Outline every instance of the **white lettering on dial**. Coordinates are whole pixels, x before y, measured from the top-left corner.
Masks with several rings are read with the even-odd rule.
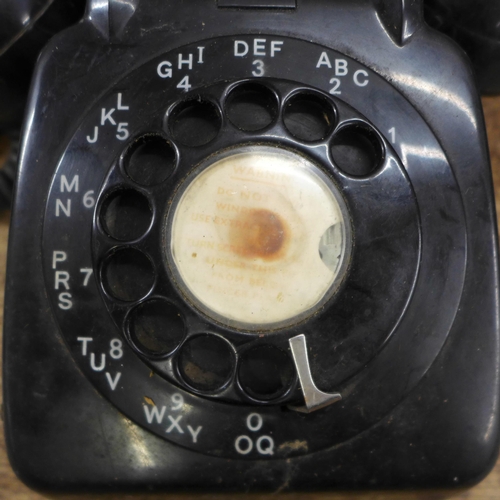
[[[72,298],[71,294],[68,292],[61,292],[58,297],[58,307],[63,310],[67,310],[71,309],[73,305]]]
[[[61,175],[60,182],[60,187],[59,189],[60,193],[79,193],[80,183],[79,175],[75,175],[69,180],[65,175]],[[57,218],[63,215],[67,217],[71,217],[72,199],[68,198],[63,201],[62,197],[56,199],[55,214]],[[94,190],[89,190],[84,193],[82,201],[85,208],[91,208],[95,206]],[[128,130],[126,129],[127,123],[120,123],[118,126],[118,132],[117,136],[119,135],[124,138],[128,138]]]
[[[86,136],[86,139],[89,144],[93,144],[97,143],[99,136],[99,127],[102,127],[110,125],[116,127],[117,129],[115,136],[118,140],[123,141],[127,139],[130,135],[128,128],[128,122],[117,121],[118,119],[114,113],[120,113],[127,112],[131,109],[129,105],[125,104],[123,95],[121,92],[116,94],[116,107],[112,107],[108,108],[104,107],[101,110],[99,125],[94,126],[92,133]]]
[[[101,111],[101,120],[100,125],[102,126],[106,125],[107,120],[112,125],[116,125],[116,121],[114,120],[112,115],[115,111],[115,108],[111,108],[110,110],[106,110],[106,108],[102,108]]]
[[[348,73],[348,64],[347,60],[343,59],[335,59],[335,75],[338,76],[346,76]]]
[[[107,362],[107,356],[105,353],[97,354],[89,351],[89,344],[95,340],[91,337],[78,337],[77,341],[81,343],[81,355],[86,358],[88,354],[90,367],[94,372],[102,372],[105,370]],[[109,354],[111,358],[117,360],[123,358],[123,342],[119,339],[113,339],[110,343],[110,347]],[[121,372],[116,372],[113,376],[108,370],[104,374],[106,380],[111,390],[115,391],[121,378],[122,374]]]
[[[98,365],[96,361],[96,356],[94,352],[90,353],[90,365],[92,369],[92,370],[100,372],[100,371],[104,370],[106,363],[106,358],[105,354],[101,354],[100,361]]]
[[[261,415],[257,413],[253,413],[249,415],[248,416],[246,421],[247,427],[247,428],[251,431],[255,432],[260,430],[261,429],[263,424],[263,420]]]
[[[69,192],[73,191],[78,192],[79,190],[79,176],[77,175],[73,176],[73,177],[70,183],[65,175],[61,175],[60,192],[62,193],[66,191]]]
[[[193,55],[192,53],[188,54],[186,58],[184,58],[182,53],[181,52],[178,56],[178,68],[179,70],[183,68],[183,64],[184,66],[185,64],[190,71],[193,67]]]
[[[344,76],[348,75],[349,71],[348,66],[348,61],[345,59],[334,59],[334,65],[332,65],[331,60],[326,52],[322,52],[317,62],[316,67],[317,68],[325,67],[331,69],[335,68],[335,76]]]
[[[252,62],[253,67],[252,71],[252,75],[256,77],[261,77],[265,75],[265,61],[261,58],[269,56],[273,59],[282,50],[284,42],[279,40],[269,40],[265,38],[255,38],[252,43],[242,40],[235,40],[233,52],[235,57],[244,57],[248,55],[259,57]]]
[[[239,435],[235,441],[235,448],[238,453],[242,455],[247,455],[255,448],[259,455],[274,455],[274,441],[272,437],[268,435],[263,435],[254,440],[249,435]],[[246,427],[252,432],[257,432],[261,430],[263,426],[263,419],[261,415],[257,413],[250,413],[246,419]]]
[[[203,64],[204,63],[204,59],[203,61],[205,47],[204,46],[201,46],[197,47],[198,51],[198,59],[197,63],[199,64]]]
[[[70,281],[70,273],[67,271],[57,269],[59,264],[67,261],[68,255],[66,251],[56,250],[52,254],[52,268],[54,271],[54,290],[61,290],[58,296],[58,307],[63,310],[67,310],[71,309],[73,305],[71,292],[69,292],[70,288],[69,279]]]
[[[174,393],[171,398],[173,404],[171,409],[174,410],[179,410],[183,407],[184,403],[184,399],[182,395],[179,393]]]
[[[236,40],[234,44],[234,56],[239,57],[243,57],[247,55],[249,51],[249,46],[247,42],[243,41]]]
[[[77,341],[82,343],[82,356],[87,356],[88,350],[88,344],[93,341],[93,338],[89,337],[79,337],[78,336]]]
[[[320,67],[324,66],[331,69],[332,67],[329,56],[328,55],[326,52],[322,52],[320,57],[316,65],[316,68],[320,68]]]
[[[175,418],[170,415],[168,415],[168,419],[170,422],[170,426],[166,429],[166,433],[169,433],[173,431],[171,430],[175,430],[181,434],[184,434],[182,427],[180,427],[179,423],[182,418],[182,415],[179,415]]]
[[[187,74],[186,76],[182,78],[180,82],[177,84],[176,88],[180,89],[186,92],[190,90],[192,86],[190,83],[189,77]]]
[[[118,93],[117,98],[117,109],[120,110],[129,110],[129,106],[123,104],[122,101],[122,93]]]
[[[67,290],[71,289],[68,283],[70,276],[68,272],[66,271],[56,271],[55,274],[55,290],[59,290],[61,286],[62,287]]]
[[[330,88],[329,93],[333,95],[339,95],[343,92],[340,89],[341,84],[341,80],[338,78],[331,78],[329,82],[329,83],[334,86]]]
[[[152,407],[145,405],[144,407],[146,419],[148,424],[152,424],[155,420],[160,425],[163,421],[167,408],[166,406],[162,406],[160,411],[156,405]]]
[[[369,83],[369,75],[367,71],[363,70],[357,70],[354,74],[353,78],[356,85],[360,87],[364,87],[368,85]]]
[[[255,38],[252,44],[242,40],[235,40],[234,45],[234,57],[243,57],[251,53],[251,55],[259,57],[266,56],[275,57],[278,52],[281,52],[284,42],[279,40],[273,40],[269,41],[264,38]]]
[[[334,59],[332,65],[332,60],[326,51],[322,51],[317,61],[316,66],[317,69],[323,68],[334,69],[335,73],[335,77],[331,78],[329,82],[332,87],[330,88],[329,93],[335,95],[339,95],[342,93],[341,89],[342,81],[340,77],[345,77],[350,73],[348,60],[339,58]],[[369,83],[369,74],[366,70],[360,69],[353,72],[353,82],[358,87],[366,87]]]
[[[202,429],[202,426],[199,426],[195,429],[189,425],[188,424],[187,428],[192,437],[193,443],[197,443],[197,439],[199,434]]]
[[[194,427],[190,425],[184,425],[183,420],[184,415],[173,415],[166,412],[175,411],[179,411],[184,405],[184,397],[179,393],[174,393],[171,397],[172,404],[168,406],[164,405],[158,408],[151,400],[148,400],[148,404],[143,406],[147,423],[150,424],[156,423],[161,425],[166,424],[165,433],[172,434],[189,435],[193,443],[197,443],[199,435],[203,428],[201,425]]]
[[[112,391],[114,391],[116,388],[119,381],[121,377],[121,372],[117,372],[114,378],[109,374],[111,373],[106,372],[106,378]]]
[[[242,455],[246,455],[252,451],[253,447],[253,442],[249,437],[245,435],[240,435],[242,436],[238,436],[235,442],[235,447],[237,452]]]
[[[52,265],[52,269],[56,269],[57,265],[59,262],[63,262],[67,260],[67,253],[63,251],[53,251]]]
[[[94,126],[93,135],[87,135],[86,138],[88,143],[92,144],[97,142],[99,134],[99,128],[98,126]]]
[[[128,128],[128,122],[120,122],[117,127],[117,132],[116,136],[119,140],[123,141],[127,139],[130,135],[127,126]]]
[[[66,200],[66,203],[59,199],[56,199],[56,217],[59,217],[62,213],[67,217],[71,217],[71,199]]]
[[[172,63],[168,61],[162,61],[157,67],[157,73],[159,77],[164,79],[173,77],[172,76]]]
[[[396,142],[396,129],[397,128],[393,127],[392,128],[388,130],[388,134],[389,132],[391,139],[391,141],[394,145]]]
[[[196,64],[204,64],[204,56],[205,46],[198,46],[196,54],[192,53],[178,53],[177,60],[176,69],[180,71],[192,71],[196,57]],[[171,61],[163,61],[158,64],[156,70],[158,76],[163,79],[172,79],[174,71],[174,66]],[[184,91],[185,92],[189,91],[192,87],[189,75],[183,75],[176,85],[176,88]]]
[[[95,205],[94,190],[89,190],[84,194],[83,199],[83,205],[87,208],[91,208]]]
[[[109,354],[113,359],[118,360],[122,358],[124,353],[123,352],[123,342],[119,339],[113,339],[110,343],[110,350]]]
[[[84,287],[88,286],[89,281],[91,276],[93,273],[93,269],[91,268],[81,268],[80,271],[81,274],[82,272],[85,276],[84,275],[83,285]]]
[[[253,76],[258,77],[264,76],[264,62],[261,60],[256,60],[252,63],[254,67],[255,65],[255,70],[251,72]]]

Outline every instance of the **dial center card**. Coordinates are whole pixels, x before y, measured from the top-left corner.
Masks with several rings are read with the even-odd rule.
[[[205,313],[241,327],[257,331],[292,322],[306,314],[311,314],[331,296],[340,280],[347,261],[349,245],[346,239],[346,210],[337,189],[322,171],[304,157],[281,148],[256,146],[237,149],[199,168],[183,185],[166,224],[172,227],[168,240],[169,259],[180,286]]]

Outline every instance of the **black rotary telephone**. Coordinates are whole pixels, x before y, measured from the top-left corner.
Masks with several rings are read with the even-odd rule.
[[[389,0],[187,0],[90,0],[84,20],[51,40],[39,59],[28,105],[10,239],[5,317],[4,406],[8,450],[14,470],[29,486],[52,490],[151,489],[221,491],[265,491],[464,486],[480,479],[496,460],[498,433],[498,286],[495,217],[487,149],[479,99],[466,58],[451,41],[424,24],[422,2]]]

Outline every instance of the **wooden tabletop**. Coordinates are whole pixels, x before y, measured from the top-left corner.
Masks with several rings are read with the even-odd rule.
[[[364,500],[379,500],[383,499],[392,500],[439,500],[443,499],[500,500],[500,459],[494,469],[480,484],[470,490],[444,491],[409,492],[392,492],[336,494],[313,494],[267,495],[245,495],[240,497],[250,500],[272,499],[295,500],[324,500],[328,499],[337,500],[357,499]],[[203,498],[212,500],[219,499],[232,499],[234,495],[135,495],[98,495],[91,496],[85,495],[59,496],[41,495],[30,490],[17,479],[10,467],[7,459],[3,434],[3,424],[0,420],[0,500],[37,500],[45,498],[56,498],[81,500],[89,498],[103,500],[131,499],[144,500],[153,500],[166,498],[180,500],[186,500]],[[483,98],[492,162],[493,176],[495,184],[495,194],[497,202],[497,217],[500,211],[500,97]],[[6,250],[8,233],[9,213],[0,213],[0,323],[3,319],[3,297],[4,293]],[[5,139],[0,138],[0,165],[7,146]]]

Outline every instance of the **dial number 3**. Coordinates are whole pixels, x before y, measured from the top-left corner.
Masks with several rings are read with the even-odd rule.
[[[256,77],[260,77],[264,76],[264,62],[261,60],[257,60],[253,61],[253,66],[255,66],[255,70],[253,72],[252,70],[252,75]]]

